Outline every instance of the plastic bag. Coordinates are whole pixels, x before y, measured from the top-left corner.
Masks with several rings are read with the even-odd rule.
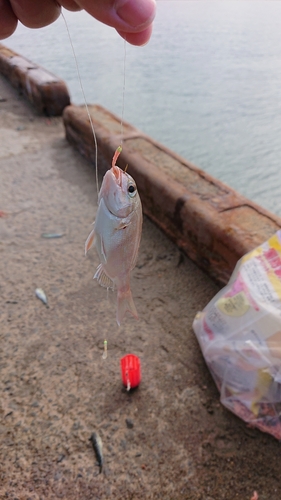
[[[278,231],[274,236],[239,260],[229,282],[211,301],[202,312],[198,312],[192,325],[201,347],[203,355],[221,395],[222,404],[245,421],[263,431],[271,434],[279,440],[281,439],[281,231]]]

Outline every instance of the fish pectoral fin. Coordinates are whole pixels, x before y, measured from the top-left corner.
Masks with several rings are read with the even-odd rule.
[[[104,242],[102,238],[100,240],[100,245],[101,253],[105,264],[107,262],[106,251],[105,252]]]
[[[132,223],[125,220],[121,220],[121,221],[117,227],[114,229],[119,230],[120,230],[124,229],[130,225]]]
[[[85,243],[85,256],[94,243],[95,239],[95,232],[94,228],[93,228],[88,237]]]
[[[108,277],[103,268],[102,264],[101,263],[98,267],[94,276],[94,279],[98,279],[97,280],[99,284],[100,285],[108,289],[114,289],[114,284],[112,280]]]

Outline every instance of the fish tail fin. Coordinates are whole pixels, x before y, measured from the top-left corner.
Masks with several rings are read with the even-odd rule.
[[[130,289],[129,289],[125,291],[118,291],[117,298],[117,312],[116,319],[119,327],[127,311],[131,313],[138,320],[138,316],[136,308],[133,299],[132,294]]]

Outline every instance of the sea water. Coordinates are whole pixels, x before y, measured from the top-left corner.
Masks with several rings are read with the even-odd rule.
[[[216,0],[187,1],[168,0],[157,2],[157,14],[152,38],[145,47],[135,47],[124,43],[115,30],[96,21],[84,12],[65,14],[76,53],[86,97],[88,103],[99,103],[121,117],[122,112],[124,77],[124,55],[126,51],[125,94],[124,119],[208,172],[271,211],[281,216],[281,2],[275,1]],[[73,103],[82,104],[83,100],[68,36],[62,17],[52,25],[39,30],[30,30],[20,25],[15,33],[4,44],[51,71],[67,82]]]

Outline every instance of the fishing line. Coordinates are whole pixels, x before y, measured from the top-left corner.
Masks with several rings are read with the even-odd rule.
[[[80,71],[76,54],[66,19],[62,11],[61,10],[61,15],[63,19],[66,29],[68,36],[74,59],[78,78],[81,91],[85,105],[86,110],[90,124],[94,140],[95,148],[95,169],[96,183],[97,193],[99,196],[98,170],[98,151],[97,140],[95,131],[93,123],[87,103],[83,85],[82,82]],[[124,42],[124,49],[123,72],[122,102],[121,120],[120,125],[121,140],[121,144],[115,153],[113,161],[118,150],[118,157],[122,150],[122,146],[124,133],[124,126],[123,122],[124,118],[125,101],[126,81],[126,59],[127,55],[126,46],[126,36]],[[103,350],[102,359],[106,361],[108,353],[107,346],[108,343],[106,338],[103,343]],[[126,168],[127,171],[127,165]]]
[[[62,11],[61,10],[61,15],[64,21],[68,36],[73,54],[77,73],[80,86],[84,101],[87,113],[91,128],[94,140],[95,148],[95,170],[96,182],[97,194],[99,194],[98,171],[98,151],[96,134],[95,132],[93,123],[89,110],[86,100],[86,98],[83,86],[79,68],[78,62],[70,34],[70,32],[67,24],[66,19]]]
[[[123,71],[123,81],[122,100],[121,124],[120,122],[121,129],[121,147],[123,143],[124,128],[123,125],[124,112],[125,104],[125,98],[126,78],[126,58],[127,54],[126,47],[126,37],[125,35],[124,44],[124,52]]]

